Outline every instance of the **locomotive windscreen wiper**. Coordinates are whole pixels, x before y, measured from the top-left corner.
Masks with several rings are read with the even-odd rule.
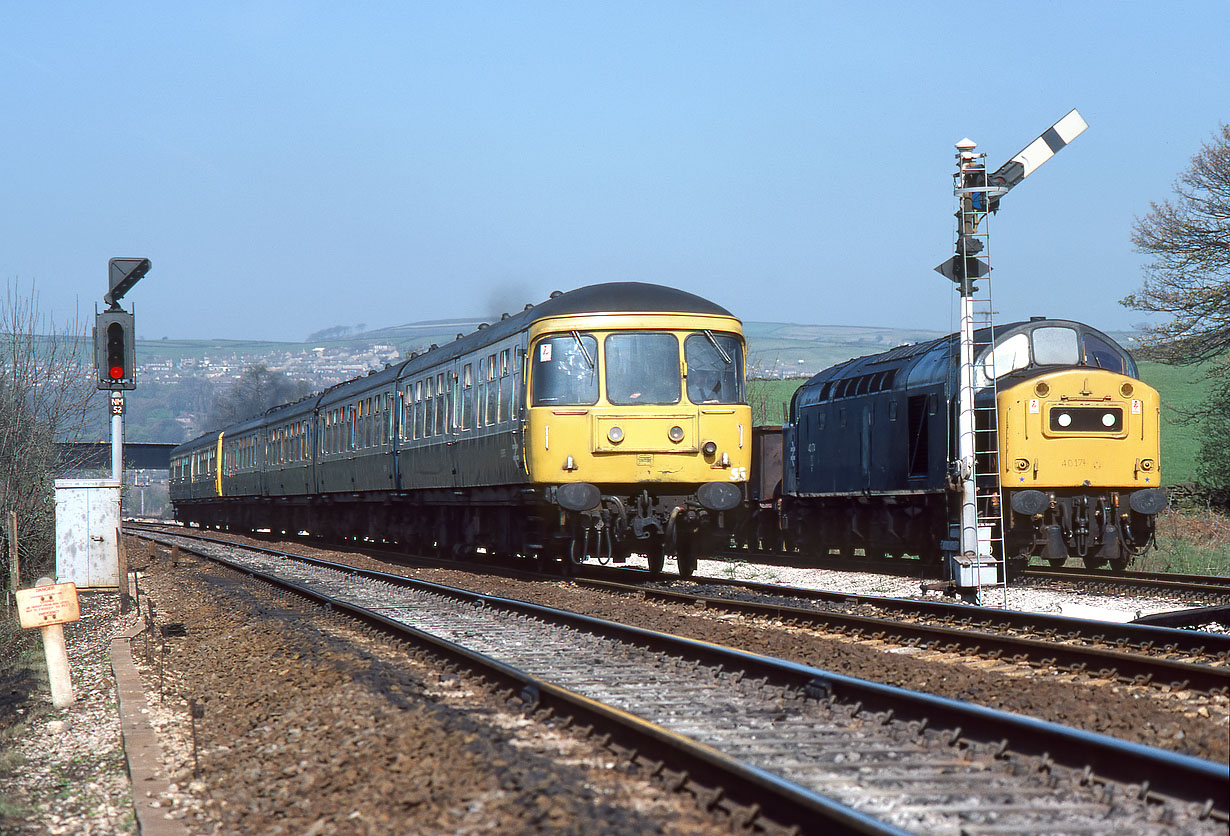
[[[573,337],[585,360],[590,368],[594,368],[594,362],[585,346],[581,337],[577,331],[574,330],[570,332]]]
[[[703,333],[718,352],[727,366],[733,362],[732,358],[723,348],[712,332],[706,328]]]

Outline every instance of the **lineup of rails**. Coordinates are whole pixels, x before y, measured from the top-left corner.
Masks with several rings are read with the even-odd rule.
[[[1154,572],[1090,570],[1082,567],[1046,567],[1034,566],[1023,570],[1015,577],[1018,581],[1063,582],[1104,589],[1190,595],[1196,600],[1213,601],[1230,601],[1230,578],[1220,576]],[[720,558],[762,564],[848,571],[860,571],[933,580],[941,576],[940,568],[911,558],[880,559],[867,557],[839,558],[794,552],[790,553],[752,550],[734,550],[721,553]]]
[[[647,583],[643,571],[589,565],[571,580],[578,585],[609,592],[691,605],[700,604],[712,610],[776,619],[789,623],[909,646],[1027,663],[1040,668],[1056,668],[1103,678],[1212,693],[1230,693],[1230,635],[1103,621],[910,598],[892,598],[711,577],[695,577],[670,584]],[[846,612],[854,607],[882,612],[884,617]],[[229,544],[233,541],[187,534],[204,542]],[[426,560],[437,565],[455,567],[456,562]]]
[[[1221,601],[1230,601],[1230,578],[1217,576],[1170,573],[1157,573],[1133,571],[1117,572],[1092,572],[1075,567],[1059,567],[1047,569],[1036,568],[1025,571],[1021,577],[1030,580],[1073,583],[1095,588],[1161,592],[1190,595],[1198,599]]]
[[[1070,823],[1074,832],[1179,832],[1214,832],[1223,826],[1229,771],[1215,764],[983,708],[842,677],[811,668],[533,605],[267,550],[207,542],[190,548],[365,620],[424,642],[516,690],[530,705],[612,729],[631,759],[673,775],[680,786],[694,782],[711,805],[728,805],[731,819],[767,830],[801,824],[803,832],[864,833],[947,832],[959,822],[965,833],[1000,832],[1005,821],[1016,832],[1054,832],[1057,819]],[[1162,826],[1149,812],[1173,802]],[[158,541],[187,543],[182,537],[158,535]],[[1159,776],[1142,785],[1140,774]]]
[[[1154,684],[1219,693],[1230,693],[1230,635],[1185,632],[1156,627],[1085,620],[1066,617],[905,599],[893,599],[693,577],[693,590],[580,579],[575,582],[612,592],[687,604],[702,604],[709,609],[747,614],[911,646],[950,650],[1059,668],[1144,684]],[[916,619],[929,618],[940,623],[911,622],[786,604],[791,598],[868,606]],[[755,589],[764,600],[750,601],[730,596]],[[1187,661],[1167,658],[1176,655],[1188,656]],[[1019,635],[1024,630],[1034,637]]]

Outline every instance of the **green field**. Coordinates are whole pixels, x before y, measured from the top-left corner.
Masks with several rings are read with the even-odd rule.
[[[1200,442],[1199,427],[1183,425],[1177,421],[1182,412],[1195,406],[1207,396],[1208,384],[1203,378],[1205,367],[1176,367],[1154,362],[1141,362],[1141,378],[1159,391],[1162,405],[1162,480],[1165,485],[1191,481],[1195,479]]]

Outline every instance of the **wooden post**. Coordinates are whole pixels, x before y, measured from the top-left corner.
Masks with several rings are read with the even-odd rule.
[[[116,528],[116,536],[118,555],[118,568],[120,589],[119,608],[120,614],[127,614],[132,607],[131,598],[129,594],[128,567],[126,549],[123,539],[121,529]]]
[[[55,707],[62,709],[74,704],[75,698],[68,661],[62,622],[41,627],[52,702]],[[42,577],[35,584],[40,587],[54,584],[52,578]]]
[[[10,562],[10,573],[11,589],[14,596],[20,587],[20,561],[17,532],[17,515],[15,511],[10,511],[8,523],[8,543]],[[8,597],[6,591],[6,602]]]

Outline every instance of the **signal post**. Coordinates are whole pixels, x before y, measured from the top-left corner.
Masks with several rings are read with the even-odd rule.
[[[1003,552],[1002,509],[994,513],[980,513],[980,505],[997,505],[1000,495],[998,449],[979,450],[975,400],[974,369],[976,354],[974,339],[978,280],[989,286],[991,266],[977,255],[987,249],[988,234],[984,223],[989,215],[998,211],[1002,197],[1089,127],[1074,108],[997,170],[988,174],[984,154],[975,153],[976,144],[967,138],[957,143],[957,171],[954,176],[954,195],[958,199],[956,253],[934,269],[955,283],[960,297],[960,324],[957,405],[957,447],[955,459],[950,464],[950,473],[959,488],[959,510],[952,524],[952,535],[942,546],[949,556],[952,576],[958,589],[973,589],[980,604],[983,581],[983,563],[993,565],[993,542],[997,544],[1005,583],[1007,579],[1007,555]],[[981,300],[986,304],[982,323],[992,334],[985,347],[994,345],[994,327],[989,292]],[[997,440],[997,415],[992,397],[988,427],[983,433]],[[995,468],[979,473],[979,453],[996,462]],[[994,354],[989,355],[991,386],[995,387]],[[987,494],[979,494],[979,481],[994,483]],[[1000,536],[993,538],[991,532],[998,527]]]
[[[110,406],[112,434],[112,480],[122,481],[123,465],[122,455],[124,407],[123,391],[135,389],[135,320],[133,312],[125,311],[118,302],[150,269],[151,264],[148,258],[111,258],[108,267],[109,290],[103,297],[109,308],[96,315],[94,335],[95,355],[99,389],[111,391]]]
[[[108,391],[112,433],[112,463],[110,479],[56,479],[56,574],[58,582],[74,584],[77,589],[120,589],[120,610],[125,613],[129,606],[127,579],[119,564],[119,533],[123,472],[124,391],[135,388],[135,323],[133,313],[122,308],[119,300],[150,270],[150,260],[143,258],[111,258],[108,265],[109,289],[103,298],[108,307],[95,315],[94,342],[97,389]]]

